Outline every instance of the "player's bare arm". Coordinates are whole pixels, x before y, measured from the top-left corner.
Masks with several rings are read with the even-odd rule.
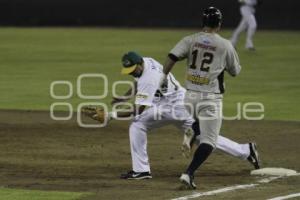
[[[146,108],[148,106],[142,105],[138,105],[136,103],[133,109],[134,110],[128,111],[121,111],[115,112],[115,116],[118,118],[127,118],[133,116],[139,115],[143,113],[143,112]]]
[[[117,97],[113,97],[113,100],[111,101],[111,105],[113,105],[117,103],[126,102],[130,100],[132,98],[133,98],[137,91],[137,83],[138,82],[134,81],[134,86],[133,88],[129,88],[129,90],[121,97],[115,98]]]
[[[163,69],[164,74],[166,75],[171,71],[175,64],[178,60],[178,59],[175,55],[171,54],[169,54],[166,59]]]

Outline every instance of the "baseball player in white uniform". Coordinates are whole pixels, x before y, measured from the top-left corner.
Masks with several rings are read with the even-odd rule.
[[[240,5],[241,4],[240,8],[240,12],[242,17],[240,22],[238,26],[235,30],[231,38],[231,43],[232,41],[233,46],[236,46],[240,34],[245,30],[247,31],[246,41],[245,48],[249,50],[255,50],[253,42],[253,37],[255,33],[257,26],[257,24],[255,16],[255,7],[257,4],[257,0],[239,0]]]
[[[189,149],[191,140],[194,133],[192,126],[195,121],[192,116],[188,113],[184,104],[185,90],[170,72],[161,87],[159,87],[160,81],[163,75],[163,66],[152,58],[142,57],[135,52],[128,52],[123,56],[122,60],[124,68],[121,73],[133,75],[135,79],[135,87],[126,92],[126,95],[131,94],[133,89],[135,96],[135,110],[132,112],[123,113],[119,112],[109,114],[114,117],[112,118],[127,117],[135,113],[134,119],[131,124],[129,130],[130,141],[132,161],[132,170],[120,176],[125,179],[143,179],[152,178],[147,150],[147,132],[154,129],[167,125],[172,124],[181,129],[185,136],[184,138],[183,145]],[[227,138],[220,136],[217,142],[217,148],[224,151],[229,154],[241,159],[245,159],[253,157],[253,143],[239,144]],[[112,104],[124,101],[124,99],[113,99]]]
[[[193,180],[195,172],[200,166],[209,156],[216,147],[219,134],[222,122],[222,99],[224,91],[224,72],[228,72],[231,76],[235,76],[239,74],[241,69],[238,56],[230,41],[226,40],[217,34],[221,26],[222,20],[222,15],[219,9],[211,7],[204,10],[202,17],[202,22],[203,28],[201,32],[185,37],[180,41],[176,45],[170,52],[164,66],[164,74],[166,77],[177,61],[187,59],[186,84],[187,94],[186,92],[185,103],[191,105],[188,108],[191,114],[199,121],[201,133],[200,136],[200,144],[194,154],[193,160],[188,167],[185,172],[181,175],[180,180],[185,188],[195,190],[196,186]],[[164,76],[161,80],[163,82]]]

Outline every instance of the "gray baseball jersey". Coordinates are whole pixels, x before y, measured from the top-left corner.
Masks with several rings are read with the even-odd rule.
[[[241,69],[238,56],[230,41],[229,41],[214,33],[199,32],[195,34],[185,37],[180,41],[176,45],[170,52],[181,60],[187,58],[186,88],[193,91],[209,93],[220,94],[224,93],[224,82],[223,82],[225,70],[233,76],[237,75]]]

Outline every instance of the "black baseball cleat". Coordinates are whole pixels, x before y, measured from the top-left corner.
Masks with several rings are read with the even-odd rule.
[[[151,173],[149,172],[138,172],[130,171],[124,174],[121,174],[120,178],[122,179],[135,180],[133,179],[137,180],[146,179],[151,179],[152,177]]]
[[[196,185],[193,180],[194,180],[194,176],[187,174],[183,173],[185,174],[182,174],[180,178],[179,178],[180,180],[183,185],[183,189],[196,189]]]
[[[259,156],[256,145],[255,143],[249,143],[250,154],[247,159],[255,168],[256,169],[260,169],[260,163]]]

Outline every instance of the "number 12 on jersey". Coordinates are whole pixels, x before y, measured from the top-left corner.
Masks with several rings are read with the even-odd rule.
[[[212,53],[208,52],[204,52],[202,58],[201,64],[200,67],[200,71],[203,71],[208,72],[209,70],[209,64],[211,64],[213,60],[214,55]],[[191,69],[195,69],[198,67],[196,66],[198,54],[198,50],[194,50],[192,53],[193,58],[192,60],[192,64],[190,66]]]

